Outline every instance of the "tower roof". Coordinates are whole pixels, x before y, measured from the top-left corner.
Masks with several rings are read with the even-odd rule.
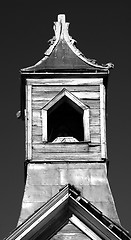
[[[76,41],[70,36],[68,32],[69,24],[65,19],[65,15],[64,14],[60,14],[59,16],[58,14],[58,21],[54,23],[54,27],[53,27],[55,34],[55,36],[50,40],[49,41],[50,45],[46,52],[44,53],[44,57],[38,62],[34,65],[20,70],[23,72],[39,72],[56,69],[65,70],[74,70],[97,71],[107,71],[114,66],[113,65],[112,63],[102,64],[101,65],[96,62],[96,60],[87,58],[77,49],[75,45]]]

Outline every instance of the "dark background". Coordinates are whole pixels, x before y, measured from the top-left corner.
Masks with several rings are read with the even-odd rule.
[[[131,89],[130,78],[131,64],[130,60],[131,46],[131,9],[128,1],[77,1],[72,2],[62,1],[60,3],[53,1],[23,1],[18,0],[16,1],[4,1],[0,6],[0,114],[0,209],[0,239],[6,237],[16,226],[19,215],[24,188],[24,122],[16,118],[16,113],[20,107],[20,76],[19,71],[20,69],[34,64],[42,58],[45,51],[48,47],[47,41],[54,36],[53,28],[53,22],[57,20],[57,14],[65,13],[67,21],[70,22],[70,34],[77,42],[77,48],[81,50],[87,58],[95,58],[98,63],[104,63],[111,62],[115,64],[115,68],[111,72],[108,87],[108,116],[107,129],[108,151],[108,157],[110,161],[109,172],[109,180],[122,226],[131,232],[131,148],[130,144],[131,132]]]

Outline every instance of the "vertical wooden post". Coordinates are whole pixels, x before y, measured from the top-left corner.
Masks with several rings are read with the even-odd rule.
[[[83,120],[84,134],[84,141],[85,141],[89,142],[90,140],[90,134],[89,119],[89,109],[85,109],[83,115]]]
[[[42,110],[42,138],[43,142],[46,142],[47,140],[47,110],[43,109]]]
[[[101,158],[105,159],[106,158],[107,158],[106,140],[106,123],[105,108],[105,87],[102,82],[100,85],[100,116],[101,132]]]
[[[26,128],[27,134],[26,133],[27,139],[27,158],[28,160],[32,158],[32,108],[31,99],[32,87],[31,85],[27,85],[26,88],[26,100],[27,98],[26,107],[26,111],[27,109],[26,116],[26,124],[27,124]]]

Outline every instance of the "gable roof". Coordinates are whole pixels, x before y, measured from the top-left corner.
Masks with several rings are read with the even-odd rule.
[[[109,69],[113,67],[113,63],[101,64],[101,65],[96,63],[96,60],[92,59],[88,59],[77,49],[75,45],[76,41],[69,35],[68,30],[69,25],[70,24],[65,21],[65,16],[64,14],[60,14],[59,16],[58,14],[58,22],[55,22],[54,29],[55,35],[50,41],[49,39],[50,45],[50,46],[46,52],[44,53],[44,57],[37,63],[33,66],[22,69],[20,70],[23,72],[41,72],[46,70],[57,69],[70,69],[68,70],[76,69],[78,70],[83,69],[89,71],[105,71],[105,72],[109,70]]]
[[[131,237],[128,232],[105,216],[95,207],[88,201],[81,196],[79,191],[74,188],[74,187],[70,185],[66,185],[60,192],[53,197],[30,217],[23,223],[14,230],[6,240],[18,240],[23,239],[21,240],[35,239],[42,235],[42,239],[45,240],[50,238],[55,235],[58,231],[70,221],[71,222],[93,240],[97,239],[97,240],[101,239],[108,240],[110,239],[115,240],[121,239],[126,240],[131,240]]]

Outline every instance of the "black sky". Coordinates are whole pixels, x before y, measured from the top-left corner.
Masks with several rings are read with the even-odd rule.
[[[131,63],[130,59],[131,49],[131,14],[130,1],[77,1],[72,2],[62,1],[60,3],[53,1],[25,1],[18,0],[16,1],[8,1],[1,2],[0,11],[0,108],[1,112],[0,123],[0,151],[1,155],[0,178],[0,239],[6,237],[16,226],[19,215],[24,188],[24,122],[16,118],[16,113],[19,109],[20,105],[20,80],[19,69],[32,65],[41,59],[45,51],[48,47],[48,40],[54,36],[53,28],[53,22],[57,20],[57,15],[61,13],[66,13],[66,21],[70,22],[70,34],[77,42],[77,48],[81,50],[87,58],[92,58],[96,59],[98,63],[104,63],[111,62],[115,64],[115,68],[111,72],[108,87],[108,116],[107,129],[108,151],[108,157],[110,161],[108,177],[122,226],[131,233],[131,142],[131,86],[130,81]]]

